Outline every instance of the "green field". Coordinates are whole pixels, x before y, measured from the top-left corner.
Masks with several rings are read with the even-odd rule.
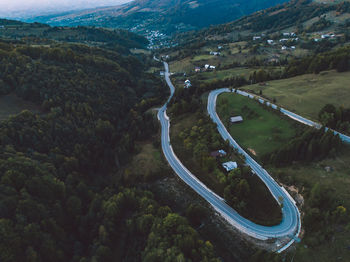
[[[199,55],[194,57],[192,60],[194,62],[196,62],[204,60],[210,60],[214,58],[216,58],[212,55],[206,55],[202,54],[204,55]]]
[[[262,91],[264,96],[270,99],[276,98],[278,105],[309,118],[316,120],[320,110],[325,104],[330,103],[339,106],[350,107],[350,72],[338,73],[334,71],[325,71],[317,75],[313,74],[309,74],[281,80],[270,81],[267,86],[262,87],[258,85],[252,85],[243,87],[244,90],[253,90],[256,92]]]
[[[224,124],[228,129],[233,138],[237,140],[238,143],[249,151],[253,155],[259,157],[274,151],[294,137],[296,133],[295,126],[296,123],[282,117],[275,112],[271,110],[266,109],[256,101],[233,93],[225,93],[218,96],[217,107],[217,111]],[[240,115],[243,117],[243,122],[234,124],[229,123],[229,117]]]
[[[173,61],[169,63],[170,71],[173,72],[177,73],[178,72],[189,72],[194,71],[194,66],[191,62],[191,59],[188,57],[178,61]]]
[[[201,73],[201,76],[204,81],[205,82],[209,82],[215,79],[223,80],[228,78],[242,76],[248,79],[250,74],[252,70],[247,68],[244,68],[238,67],[236,68],[229,69],[223,70],[218,70],[206,72]]]

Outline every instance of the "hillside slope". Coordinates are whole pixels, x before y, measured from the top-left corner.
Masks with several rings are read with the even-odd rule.
[[[99,28],[77,26],[79,27],[52,27],[46,24],[34,23],[26,23],[14,20],[0,19],[0,37],[11,39],[31,39],[40,38],[38,42],[42,43],[50,40],[75,43],[82,43],[96,46],[100,46],[118,49],[124,53],[126,53],[129,48],[144,48],[148,43],[147,39],[143,37],[125,30],[119,29],[111,30]]]
[[[131,29],[142,32],[148,29],[157,30],[162,29],[168,32],[179,30],[197,29],[216,24],[232,21],[240,17],[265,8],[286,2],[286,0],[233,0],[199,0],[195,1],[187,0],[159,0],[155,1],[147,0],[136,0],[128,4],[112,7],[95,9],[41,17],[37,17],[30,20],[56,25],[93,25],[107,27],[117,27]]]
[[[146,113],[150,108],[164,100],[166,91],[159,79],[145,72],[153,58],[123,53],[115,50],[93,47],[79,43],[68,43],[53,41],[46,45],[48,39],[28,38],[16,39],[0,39],[0,98],[8,95],[35,105],[39,113],[29,109],[0,121],[0,237],[0,261],[142,261],[163,261],[167,258],[179,257],[191,261],[216,261],[212,244],[202,240],[186,219],[173,212],[170,208],[159,203],[151,192],[144,189],[136,189],[137,183],[125,182],[122,176],[124,167],[137,151],[135,142],[149,138],[157,129],[151,114]],[[176,239],[179,228],[183,237],[192,244],[190,249]],[[57,30],[57,37],[64,37],[66,32]],[[0,102],[0,112],[4,109],[3,98]],[[149,240],[149,236],[156,236],[157,241]],[[174,233],[164,233],[174,228]],[[129,177],[136,176],[129,171]],[[141,177],[137,181],[147,181]]]

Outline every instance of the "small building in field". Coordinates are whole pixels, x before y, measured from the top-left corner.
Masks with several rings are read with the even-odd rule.
[[[195,72],[201,72],[201,68],[199,67],[195,67],[194,71],[195,69]]]
[[[210,55],[218,56],[222,53],[219,52],[210,51]]]
[[[230,161],[228,162],[222,164],[222,165],[224,169],[228,172],[233,170],[237,168],[238,168],[238,166],[237,162]]]
[[[207,70],[214,70],[216,67],[212,65],[207,64],[206,63],[204,67],[206,71]]]
[[[236,117],[231,117],[230,120],[231,123],[238,123],[243,122],[243,120],[242,116],[234,116]]]
[[[274,40],[269,39],[268,41],[267,39],[267,43],[270,45],[274,45],[274,43],[275,45]]]
[[[254,36],[253,39],[253,41],[260,40],[261,38],[261,36]]]

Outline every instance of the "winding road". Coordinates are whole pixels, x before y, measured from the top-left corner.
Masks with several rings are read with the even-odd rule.
[[[282,214],[282,219],[281,224],[269,227],[256,224],[241,216],[232,208],[226,204],[225,200],[216,194],[207,187],[186,168],[177,157],[174,152],[170,142],[170,120],[166,113],[167,105],[173,96],[175,89],[171,82],[168,64],[163,61],[165,69],[165,79],[170,89],[170,96],[166,103],[158,110],[158,118],[161,123],[161,139],[162,149],[166,159],[175,172],[181,179],[201,196],[224,218],[233,226],[242,232],[254,238],[262,240],[272,239],[276,239],[284,245],[276,252],[281,252],[289,247],[299,235],[301,227],[300,214],[295,202],[285,189],[279,186],[268,173],[243,150],[229,134],[216,113],[215,109],[216,105],[216,99],[219,94],[223,92],[230,92],[230,89],[221,89],[211,92],[208,99],[208,112],[218,127],[218,129],[224,140],[228,140],[232,146],[238,149],[240,153],[246,156],[246,162],[267,186],[270,191],[276,200],[282,199],[283,203]]]

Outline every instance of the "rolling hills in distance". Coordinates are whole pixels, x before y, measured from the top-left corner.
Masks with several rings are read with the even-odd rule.
[[[144,32],[147,30],[159,30],[168,33],[198,29],[212,25],[224,23],[234,20],[250,13],[286,2],[286,0],[199,0],[195,1],[187,0],[136,0],[129,3],[117,6],[78,11],[69,12],[61,14],[30,18],[28,21],[34,21],[56,25],[67,25],[71,26],[82,25],[90,25],[102,27],[123,28],[138,32]]]

